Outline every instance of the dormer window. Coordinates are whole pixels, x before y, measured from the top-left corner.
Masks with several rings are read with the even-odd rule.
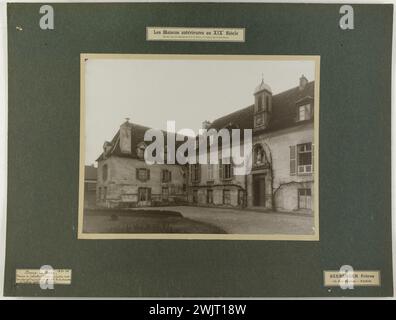
[[[311,119],[311,104],[306,104],[298,107],[298,121],[302,121]]]
[[[142,142],[140,143],[139,143],[136,150],[137,156],[139,159],[143,159],[144,158],[144,154],[146,146],[147,145],[143,142]]]

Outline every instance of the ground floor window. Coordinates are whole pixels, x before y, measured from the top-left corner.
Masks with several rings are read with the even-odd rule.
[[[193,190],[193,203],[198,203],[198,190]]]
[[[151,189],[149,188],[139,188],[138,191],[138,198],[140,202],[146,201],[150,201],[151,195]]]
[[[213,204],[213,191],[212,189],[208,189],[207,192],[207,203],[209,204]]]
[[[245,194],[243,190],[239,190],[238,193],[238,205],[242,205],[243,206],[244,204]]]
[[[163,187],[162,190],[162,199],[164,200],[168,200],[169,196],[169,188],[167,187]]]
[[[300,188],[302,189],[298,189],[298,204],[299,209],[311,209],[312,205],[311,193],[311,189],[309,188]]]
[[[230,190],[223,190],[223,204],[227,204],[225,205],[231,204],[231,197]]]

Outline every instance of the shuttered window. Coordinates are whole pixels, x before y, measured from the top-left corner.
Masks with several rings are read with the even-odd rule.
[[[297,152],[298,172],[300,174],[307,173],[311,173],[312,171],[312,144],[310,143],[304,143],[306,144],[301,144],[297,145]]]
[[[171,171],[165,169],[163,170],[162,171],[162,182],[171,182],[172,178]]]
[[[136,178],[141,181],[144,182],[150,179],[150,170],[145,168],[137,168],[136,171]]]
[[[198,164],[195,164],[191,165],[191,181],[195,182],[199,182],[200,180],[200,165]]]
[[[296,173],[296,146],[290,146],[290,175],[295,175]]]

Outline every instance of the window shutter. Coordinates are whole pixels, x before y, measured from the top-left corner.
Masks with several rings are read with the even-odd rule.
[[[312,172],[314,172],[314,144],[312,144],[311,150],[312,164]]]
[[[172,173],[173,172],[169,171],[169,182],[173,181],[172,180]]]
[[[292,175],[296,174],[297,165],[296,156],[296,146],[290,146],[290,175]]]
[[[219,178],[222,179],[223,179],[223,165],[221,161],[219,163]]]
[[[136,177],[135,177],[138,181],[139,177],[139,170],[140,169],[136,168]]]
[[[201,178],[201,165],[199,164],[197,164],[197,173],[198,171],[197,175],[198,173],[197,181],[199,182]]]
[[[148,199],[147,200],[151,201],[151,188],[148,188]]]
[[[232,159],[230,159],[230,169],[231,177],[234,177],[234,167]]]
[[[150,180],[150,170],[148,169],[146,169],[147,171],[146,170],[147,174],[147,180]]]

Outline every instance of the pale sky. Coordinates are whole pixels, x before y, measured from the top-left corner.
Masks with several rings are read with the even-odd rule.
[[[104,141],[111,140],[127,116],[133,123],[166,130],[166,120],[176,121],[176,130],[187,128],[193,129],[197,134],[204,120],[212,121],[227,114],[255,103],[253,93],[256,86],[261,83],[262,76],[275,94],[297,86],[301,75],[305,75],[309,81],[314,80],[315,66],[313,60],[305,61],[297,60],[293,61],[221,60],[145,60],[123,59],[95,59],[87,60],[85,70],[86,137],[86,164],[93,164],[102,151]]]

